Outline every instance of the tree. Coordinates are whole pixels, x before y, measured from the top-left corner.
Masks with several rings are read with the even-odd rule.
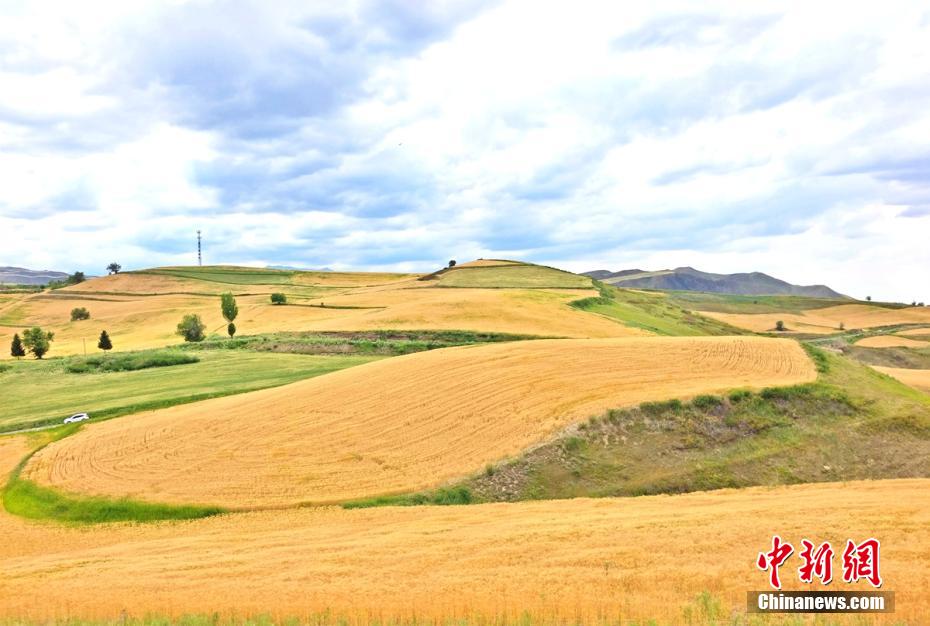
[[[23,332],[23,343],[26,349],[34,355],[36,359],[41,359],[50,350],[50,343],[54,338],[54,333],[50,331],[46,332],[39,327],[34,327]]]
[[[238,312],[238,308],[233,294],[228,292],[221,294],[221,306],[222,314],[228,323],[227,330],[230,337],[234,335],[236,331],[236,327],[233,323],[237,316]]]
[[[785,327],[784,323],[782,320],[778,320],[777,322],[776,320],[775,330],[780,332],[786,330]]]
[[[110,338],[106,330],[101,331],[101,332],[97,347],[102,350],[107,351],[111,350],[113,346]]]
[[[838,328],[838,329],[842,331],[845,330],[845,326],[844,322],[840,322]]]
[[[84,272],[80,271],[77,271],[70,275],[67,281],[70,284],[77,284],[85,281],[86,279]]]
[[[11,344],[11,356],[18,358],[22,357],[26,355],[22,342],[18,333],[14,335]]]
[[[287,300],[285,293],[272,293],[270,297],[272,304],[279,305],[286,304]]]
[[[75,321],[84,320],[90,319],[90,314],[87,308],[81,307],[73,308],[70,315],[71,317],[71,321]]]
[[[448,266],[450,268],[454,267],[456,265],[456,261],[454,259],[449,261]]]
[[[115,262],[111,262],[106,268],[109,274],[118,274],[121,270],[121,265]]]
[[[186,342],[198,342],[203,340],[205,336],[204,334],[205,326],[199,315],[193,314],[189,314],[184,316],[182,320],[177,326],[177,334],[181,335]]]
[[[866,296],[866,300],[869,301],[873,300],[872,299],[872,297],[870,296]]]

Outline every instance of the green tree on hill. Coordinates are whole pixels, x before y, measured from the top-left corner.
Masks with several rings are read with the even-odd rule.
[[[84,307],[78,307],[73,309],[72,310],[70,316],[72,321],[86,320],[90,318],[90,314],[88,310]]]
[[[221,308],[223,317],[228,323],[227,330],[230,337],[234,335],[236,331],[236,327],[233,323],[238,314],[238,309],[236,301],[232,293],[229,292],[221,294]]]
[[[781,332],[786,330],[784,323],[782,320],[778,320],[777,322],[776,320],[775,330]]]
[[[182,320],[177,326],[177,334],[181,335],[186,342],[197,342],[202,341],[205,337],[204,332],[205,326],[199,315],[193,314],[189,314],[184,316]]]
[[[287,299],[285,293],[272,293],[270,297],[272,304],[279,305],[286,304]]]
[[[102,350],[107,351],[111,350],[113,346],[110,338],[106,330],[102,330],[98,343],[98,348]]]
[[[121,265],[115,262],[111,262],[106,268],[109,274],[118,274],[121,270]]]
[[[18,358],[22,357],[26,355],[26,353],[19,335],[18,333],[14,335],[11,344],[11,356]]]
[[[42,359],[45,354],[50,350],[50,343],[54,338],[54,333],[50,331],[46,332],[39,327],[34,327],[23,332],[23,343],[26,349],[34,355],[36,359]]]

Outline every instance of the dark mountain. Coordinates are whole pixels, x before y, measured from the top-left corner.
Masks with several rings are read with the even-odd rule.
[[[315,269],[302,268],[293,266],[281,265],[266,265],[265,268],[268,269],[280,270],[297,271],[329,272],[335,271],[330,268],[326,267]]]
[[[0,266],[0,283],[7,284],[42,285],[55,281],[67,279],[69,275],[64,272],[46,270],[38,271],[15,267],[8,267]]]
[[[625,270],[617,272],[610,272],[599,270],[583,274],[620,287],[648,289],[694,291],[745,295],[793,295],[826,298],[844,298],[848,297],[822,285],[798,286],[759,272],[727,274],[717,274],[700,271],[690,267],[680,267],[675,269],[650,272],[638,270]]]
[[[645,273],[643,270],[635,269],[625,270],[617,272],[613,272],[606,270],[598,270],[587,272],[582,274],[598,280],[603,280],[613,278],[620,278],[628,275]]]

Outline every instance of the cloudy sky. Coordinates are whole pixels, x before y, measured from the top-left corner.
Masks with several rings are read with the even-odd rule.
[[[205,262],[366,269],[430,270],[451,258],[506,257],[542,262],[574,270],[691,266],[721,272],[761,270],[798,283],[825,283],[857,297],[930,301],[930,13],[927,3],[731,2],[388,2],[93,2],[0,2],[0,264],[99,273],[111,259],[128,268],[196,262],[195,230],[205,232]]]

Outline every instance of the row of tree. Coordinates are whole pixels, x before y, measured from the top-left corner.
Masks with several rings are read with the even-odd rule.
[[[10,348],[11,356],[18,358],[24,357],[27,353],[31,353],[37,359],[41,359],[50,349],[51,343],[54,339],[54,333],[50,331],[44,331],[39,327],[35,327],[23,331],[23,337],[15,333]],[[96,347],[107,352],[114,347],[106,330],[102,330]]]
[[[184,338],[185,342],[198,342],[204,340],[206,327],[199,315],[195,314],[188,314],[183,317],[181,322],[177,326],[176,333]],[[235,298],[232,293],[221,293],[221,312],[227,323],[227,333],[232,338],[238,330],[234,322],[238,315],[238,307]]]

